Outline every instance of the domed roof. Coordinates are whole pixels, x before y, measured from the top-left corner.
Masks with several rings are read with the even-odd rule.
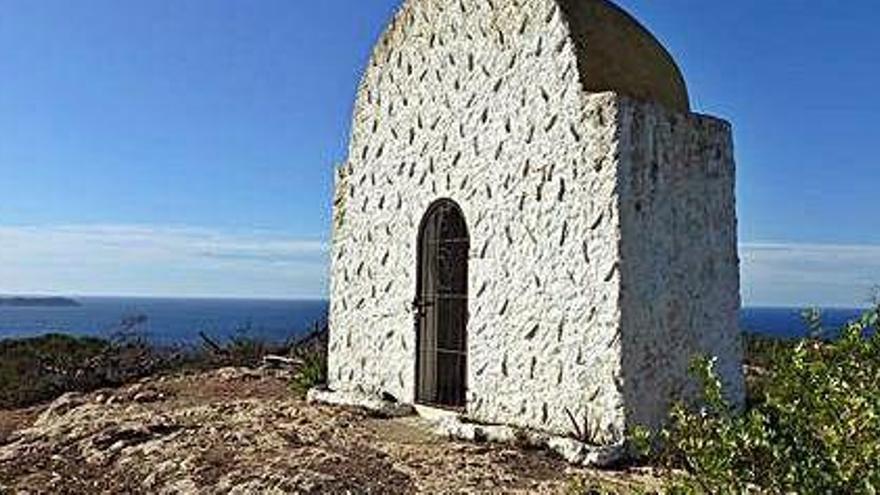
[[[658,40],[634,18],[618,6],[607,0],[557,0],[568,20],[573,38],[577,47],[581,78],[585,90],[593,92],[614,91],[647,101],[654,101],[679,111],[690,111],[690,105],[686,83],[673,58]]]

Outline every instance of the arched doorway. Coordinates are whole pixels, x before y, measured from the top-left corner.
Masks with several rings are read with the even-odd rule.
[[[417,354],[416,363],[416,401],[423,404],[454,408],[464,407],[467,384],[467,338],[466,331],[468,316],[468,259],[470,243],[465,218],[457,204],[444,198],[431,205],[422,220],[418,239],[417,292],[414,304],[416,311]]]

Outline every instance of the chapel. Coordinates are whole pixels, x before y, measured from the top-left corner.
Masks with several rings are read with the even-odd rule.
[[[586,418],[602,442],[616,442],[632,425],[659,426],[673,400],[694,398],[695,385],[687,370],[696,355],[711,355],[734,403],[743,399],[743,382],[737,317],[740,306],[734,158],[730,123],[692,112],[685,80],[672,56],[642,24],[607,0],[406,0],[376,45],[356,96],[348,159],[337,168],[333,216],[329,364],[329,389],[461,412],[469,420],[562,434],[572,432],[572,418]]]

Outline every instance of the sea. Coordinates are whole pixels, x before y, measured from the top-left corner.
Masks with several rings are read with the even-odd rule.
[[[242,337],[280,343],[295,340],[307,334],[318,325],[326,323],[328,304],[326,300],[179,299],[144,298],[96,298],[84,297],[75,299],[82,305],[77,307],[0,307],[0,339],[31,337],[51,333],[59,333],[106,338],[114,338],[123,332],[140,336],[157,346],[189,346],[200,344],[202,332],[219,343]],[[752,307],[741,310],[740,327],[746,332],[786,339],[805,337],[809,332],[801,316],[803,308],[773,308]],[[822,311],[824,327],[829,330],[835,329],[860,316],[863,310],[834,308]]]
[[[251,338],[274,343],[288,342],[306,335],[316,327],[326,323],[328,302],[323,300],[190,299],[148,298],[79,297],[74,299],[81,305],[76,307],[0,307],[0,339],[32,337],[52,333],[56,333],[112,339],[123,335],[140,337],[157,346],[168,347],[196,345],[203,341],[200,333],[221,344],[237,338]]]

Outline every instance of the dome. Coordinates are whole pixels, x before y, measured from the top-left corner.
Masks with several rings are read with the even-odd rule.
[[[673,58],[658,40],[634,18],[618,6],[607,0],[557,0],[566,15],[570,25],[571,35],[577,47],[579,68],[582,82],[586,91],[593,92],[613,91],[646,101],[657,102],[677,111],[687,112],[691,109],[685,81]]]

